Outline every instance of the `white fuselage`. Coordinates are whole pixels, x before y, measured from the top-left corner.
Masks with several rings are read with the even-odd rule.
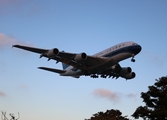
[[[113,66],[114,64],[119,63],[119,62],[128,58],[133,57],[139,52],[138,50],[140,47],[141,46],[133,42],[124,42],[119,44],[118,44],[102,51],[95,54],[93,56],[97,57],[101,57],[108,58],[108,59],[112,58],[112,64],[109,65],[108,68]],[[73,71],[72,68],[73,70],[73,66],[69,66],[66,70],[66,72],[59,75],[65,76],[69,76],[78,77],[82,75],[82,71],[78,69],[77,71]]]

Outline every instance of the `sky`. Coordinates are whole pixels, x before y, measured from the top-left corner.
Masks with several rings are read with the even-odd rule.
[[[46,1],[42,0],[0,0],[0,74],[0,111],[6,111],[8,117],[10,118],[8,114],[12,113],[17,117],[20,112],[20,120],[68,120],[83,120],[92,116],[92,114],[102,111],[104,112],[108,109],[117,109],[121,111],[123,115],[128,115],[129,119],[138,106],[145,105],[140,97],[141,92],[146,92],[149,86],[153,85],[156,79],[167,75],[166,71],[167,67],[166,59],[167,59],[167,11],[167,1],[163,0],[159,1],[155,0],[103,0],[52,0]],[[37,47],[47,49],[57,48],[61,51],[63,50],[68,52],[77,53],[85,52],[86,54],[91,55],[117,44],[126,41],[132,41],[137,43],[142,46],[142,51],[135,57],[136,62],[132,63],[130,58],[119,63],[124,67],[131,67],[136,74],[134,79],[127,81],[122,78],[116,80],[109,78],[105,79],[101,78],[95,79],[83,76],[78,79],[70,77],[62,77],[57,74],[37,69],[37,67],[43,66],[62,69],[61,63],[56,64],[53,60],[48,61],[44,58],[39,59],[40,55],[15,48],[11,48],[13,44],[19,44]]]

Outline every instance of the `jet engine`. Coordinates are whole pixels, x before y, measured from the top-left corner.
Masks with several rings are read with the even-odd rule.
[[[50,58],[52,58],[59,54],[59,50],[57,48],[53,48],[55,49],[52,49],[47,52],[47,56]]]
[[[131,73],[123,75],[122,77],[124,77],[126,79],[131,79],[135,77],[137,75],[133,72],[131,72]]]
[[[76,61],[80,61],[88,59],[87,58],[87,54],[83,52],[84,53],[77,54],[74,59]]]
[[[120,72],[121,76],[122,75],[128,74],[132,72],[132,69],[129,67],[123,67]]]

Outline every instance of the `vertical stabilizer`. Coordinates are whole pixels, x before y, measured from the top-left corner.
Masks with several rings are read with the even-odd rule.
[[[70,65],[65,63],[62,63],[63,70],[66,70]]]

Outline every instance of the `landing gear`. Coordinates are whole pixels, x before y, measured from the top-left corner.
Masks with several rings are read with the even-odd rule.
[[[132,55],[132,57],[131,62],[135,62],[134,55]]]
[[[106,75],[101,75],[101,78],[106,78],[108,76]]]
[[[94,78],[98,78],[98,75],[94,74],[93,74],[89,77]]]
[[[132,57],[131,62],[135,62],[135,59],[133,58]]]

